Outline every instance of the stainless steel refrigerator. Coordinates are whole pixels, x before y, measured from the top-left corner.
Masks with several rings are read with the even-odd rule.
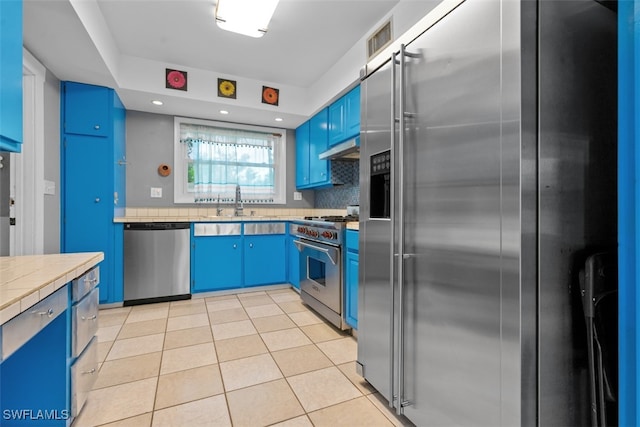
[[[397,410],[419,426],[509,426],[522,425],[563,426],[590,425],[591,417],[584,324],[577,290],[582,262],[590,252],[616,250],[616,12],[596,1],[470,0],[450,3],[450,10],[438,9],[429,29],[396,51],[376,70],[366,66],[361,77],[360,231],[358,365],[361,373]]]

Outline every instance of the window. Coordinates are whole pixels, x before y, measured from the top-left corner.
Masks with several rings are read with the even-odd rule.
[[[286,138],[286,130],[246,125],[182,118],[174,118],[175,136],[175,152],[174,199],[175,203],[234,203],[236,195],[236,187],[240,186],[241,202],[251,204],[285,204],[286,162],[285,156]]]

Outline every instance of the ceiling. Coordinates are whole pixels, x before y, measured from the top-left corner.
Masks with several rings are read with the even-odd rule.
[[[280,0],[265,37],[253,38],[224,31],[218,28],[213,17],[214,0],[24,0],[24,46],[59,79],[103,85],[116,88],[126,108],[157,113],[219,119],[217,110],[225,109],[231,112],[227,120],[272,125],[275,115],[285,119],[280,126],[293,128],[304,120],[328,98],[337,94],[328,77],[341,62],[354,63],[344,58],[355,55],[359,67],[365,63],[365,40],[401,0]],[[189,71],[189,92],[166,89],[164,83],[164,68],[175,68]],[[238,80],[238,100],[229,100],[217,98],[217,77]],[[280,107],[275,107],[259,103],[261,84],[280,88]],[[157,107],[149,103],[153,99],[162,99],[166,105]],[[357,73],[344,79],[347,84],[357,79]]]

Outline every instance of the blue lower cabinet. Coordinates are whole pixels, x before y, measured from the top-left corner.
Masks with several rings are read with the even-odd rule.
[[[193,261],[192,278],[192,293],[239,288],[242,287],[242,273],[243,269],[242,256],[242,236],[207,236],[205,237],[194,237],[192,247],[193,251],[192,256]]]
[[[345,319],[348,325],[357,330],[358,298],[358,273],[359,257],[358,253],[348,251],[346,255],[346,268],[345,307]]]
[[[287,283],[287,267],[285,223],[205,223],[193,225],[191,261],[191,289],[193,293],[235,289],[254,286]],[[263,234],[262,230],[270,231],[274,228],[278,231],[273,234]]]
[[[244,271],[245,275],[244,286],[252,286],[285,283],[287,279],[286,258],[286,235],[252,235],[244,237]]]
[[[288,282],[296,288],[296,289],[300,289],[301,274],[305,270],[301,264],[302,258],[299,251],[293,242],[297,239],[293,237],[288,237],[287,248],[288,254],[287,256],[288,260],[287,264],[288,272]]]
[[[344,300],[345,320],[348,325],[357,330],[358,300],[358,293],[359,279],[358,275],[359,263],[358,240],[359,232],[354,230],[346,230],[346,244],[344,276],[344,282],[345,286],[344,293]]]
[[[68,362],[70,354],[69,319],[69,310],[65,308],[58,316],[0,363],[0,425],[9,427],[28,426],[38,426],[47,427],[66,426],[71,415],[70,406],[70,396],[68,392],[69,373]],[[68,287],[59,290],[67,300]],[[19,316],[34,315],[28,311]],[[11,328],[6,323],[2,328]],[[11,341],[10,337],[4,341]]]

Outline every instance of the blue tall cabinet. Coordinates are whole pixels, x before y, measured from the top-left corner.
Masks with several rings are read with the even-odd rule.
[[[619,426],[640,426],[640,361],[639,357],[640,333],[638,312],[640,308],[640,255],[638,251],[640,219],[640,198],[638,192],[640,149],[640,122],[637,117],[640,110],[640,88],[636,81],[640,75],[640,66],[638,50],[640,46],[640,0],[618,1],[618,112],[619,116],[618,133],[618,238],[619,327]]]
[[[123,298],[123,225],[114,223],[114,216],[123,216],[126,197],[125,192],[125,109],[114,90],[104,87],[72,82],[61,82],[61,89],[61,180],[62,186],[61,199],[61,252],[76,252],[99,251],[104,252],[105,258],[101,265],[100,304],[121,302]]]
[[[0,0],[0,151],[7,151],[20,152],[23,138],[22,103],[22,84],[23,64],[22,51],[23,47],[22,24],[22,0]]]

